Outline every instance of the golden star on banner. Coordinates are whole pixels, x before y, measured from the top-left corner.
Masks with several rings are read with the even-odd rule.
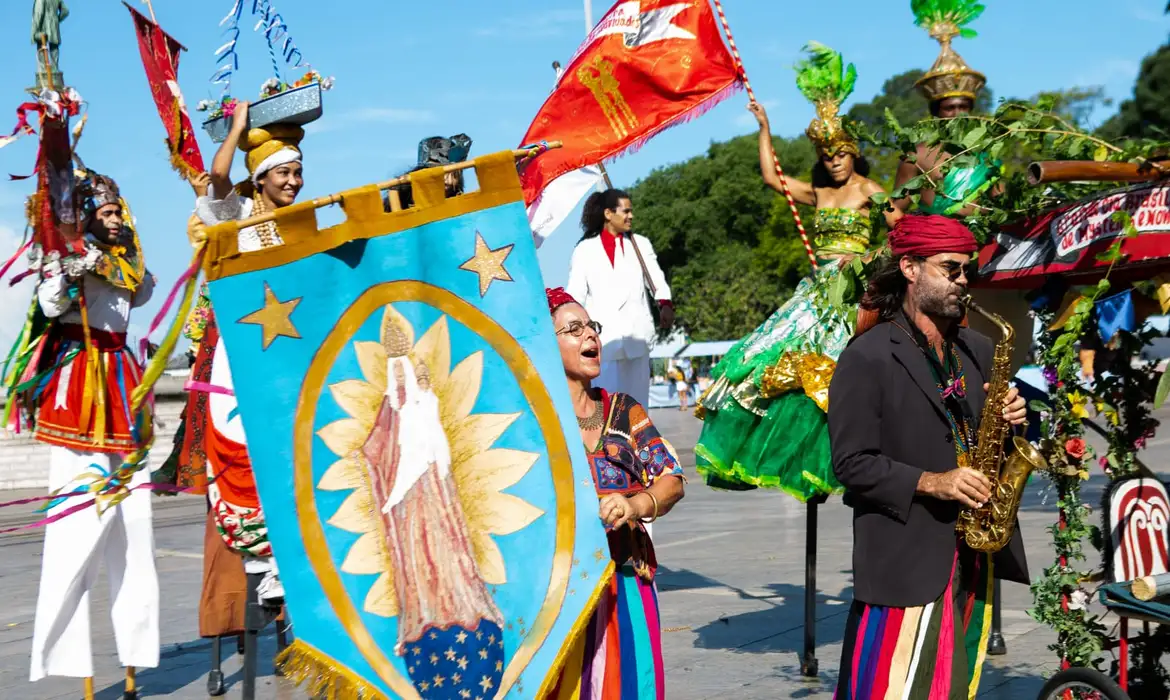
[[[267,282],[264,282],[264,295],[265,299],[263,307],[239,319],[238,323],[260,325],[262,330],[262,343],[265,351],[277,337],[281,336],[298,339],[302,338],[291,320],[291,315],[303,297],[300,297],[283,302],[279,301]]]
[[[492,282],[498,280],[508,282],[513,281],[511,275],[504,267],[504,262],[513,250],[513,243],[497,249],[490,249],[481,234],[477,230],[474,256],[459,266],[459,269],[474,272],[479,275],[479,289],[481,298],[485,296]]]

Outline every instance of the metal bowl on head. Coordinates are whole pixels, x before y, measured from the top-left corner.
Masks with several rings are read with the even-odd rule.
[[[323,115],[321,83],[314,82],[308,85],[288,90],[253,103],[249,107],[248,128],[262,128],[272,124],[281,123],[303,125],[313,122]],[[225,140],[230,129],[231,117],[222,116],[204,122],[203,127],[214,143],[221,143]]]

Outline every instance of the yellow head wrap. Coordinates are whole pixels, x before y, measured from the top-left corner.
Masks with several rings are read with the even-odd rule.
[[[253,177],[257,176],[257,169],[270,157],[285,149],[291,149],[300,153],[298,146],[305,134],[303,128],[297,125],[287,124],[274,124],[264,128],[250,128],[240,141],[239,148],[246,153],[245,160],[248,171]]]

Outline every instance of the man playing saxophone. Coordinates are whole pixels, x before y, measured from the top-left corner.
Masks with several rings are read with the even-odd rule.
[[[961,325],[968,281],[965,275],[978,244],[970,231],[958,221],[935,215],[906,215],[889,235],[891,259],[873,276],[863,306],[878,311],[880,322],[854,339],[841,355],[829,389],[828,419],[834,472],[846,489],[845,502],[854,509],[854,599],[846,627],[837,693],[838,700],[875,700],[888,697],[974,698],[990,625],[992,577],[1025,583],[1029,582],[1022,540],[1017,528],[1006,547],[991,555],[971,549],[955,531],[960,510],[979,509],[992,500],[992,481],[971,466],[981,419],[1019,426],[1025,420],[1025,403],[1014,387],[990,386],[995,349],[992,340]],[[1002,417],[983,407],[989,393],[1002,397]]]

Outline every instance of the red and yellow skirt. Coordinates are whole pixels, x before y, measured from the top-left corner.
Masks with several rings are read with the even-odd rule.
[[[82,326],[63,324],[50,340],[45,354],[52,359],[54,367],[35,389],[34,398],[38,407],[34,437],[40,441],[81,451],[123,454],[135,451],[140,445],[140,433],[130,412],[130,397],[141,380],[141,369],[126,345],[126,334],[90,330],[91,345],[87,348]]]

